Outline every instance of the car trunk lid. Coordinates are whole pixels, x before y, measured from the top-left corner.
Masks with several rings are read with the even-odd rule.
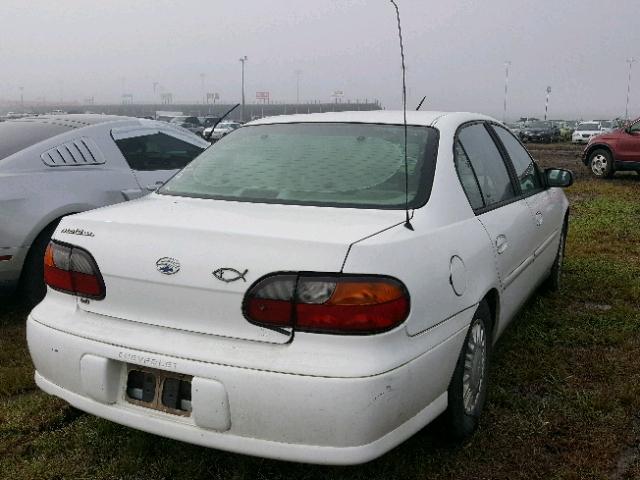
[[[83,299],[78,308],[98,314],[164,327],[235,338],[284,344],[290,338],[280,332],[250,324],[243,316],[242,305],[245,293],[256,280],[275,271],[306,271],[337,272],[341,269],[350,245],[356,241],[397,224],[403,215],[396,211],[261,204],[172,197],[155,194],[137,201],[64,218],[56,239],[84,247],[94,256],[105,282],[106,299],[98,301]],[[94,236],[64,234],[61,230],[90,232]]]

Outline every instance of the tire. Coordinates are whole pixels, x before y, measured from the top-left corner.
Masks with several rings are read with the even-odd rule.
[[[597,178],[611,178],[615,172],[613,165],[613,161],[611,153],[607,150],[603,149],[596,149],[590,154],[588,164],[591,170],[591,173]]]
[[[451,440],[458,441],[464,440],[474,433],[478,426],[480,416],[486,403],[490,352],[491,350],[491,328],[492,324],[491,313],[487,303],[484,299],[478,306],[468,331],[448,389],[448,407],[443,417],[445,433]]]
[[[543,282],[542,289],[546,292],[556,292],[560,290],[562,277],[562,270],[565,252],[566,240],[568,229],[568,220],[565,219],[561,233],[561,236],[556,256],[550,273],[546,280]]]
[[[33,242],[25,260],[22,271],[20,285],[20,292],[23,299],[29,306],[34,306],[42,300],[46,293],[46,286],[44,282],[44,253],[54,231],[60,220],[56,220],[42,231]]]

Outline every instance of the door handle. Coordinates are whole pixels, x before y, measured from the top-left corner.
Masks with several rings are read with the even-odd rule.
[[[498,235],[495,241],[496,249],[498,254],[502,254],[506,251],[508,247],[508,244],[507,237],[503,234],[499,235]]]
[[[539,211],[535,213],[536,225],[538,226],[542,226],[543,222],[543,214]]]

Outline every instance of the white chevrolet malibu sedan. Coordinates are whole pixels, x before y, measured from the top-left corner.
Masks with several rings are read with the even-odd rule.
[[[567,225],[568,203],[560,187],[572,184],[571,172],[554,169],[541,171],[511,131],[491,118],[471,113],[407,112],[406,138],[402,112],[380,111],[285,116],[252,122],[219,140],[156,192],[139,200],[63,218],[45,254],[46,298],[28,316],[28,340],[39,387],[82,410],[134,428],[207,447],[284,460],[330,464],[354,464],[368,461],[385,453],[443,414],[449,435],[459,439],[472,433],[485,403],[491,347],[529,296],[542,284],[554,289],[559,285]]]

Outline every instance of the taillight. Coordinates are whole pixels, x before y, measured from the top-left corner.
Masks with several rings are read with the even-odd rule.
[[[247,319],[253,323],[267,327],[294,328],[301,331],[332,333],[361,334],[376,333],[392,329],[404,321],[408,316],[410,305],[408,292],[401,282],[390,277],[378,276],[334,274],[292,274],[284,273],[269,276],[260,280],[250,288],[245,297],[244,306],[244,313]]]
[[[52,240],[45,251],[44,264],[44,275],[45,283],[52,288],[70,294],[99,300],[105,298],[105,286],[97,265],[90,253],[79,247],[58,243]]]

